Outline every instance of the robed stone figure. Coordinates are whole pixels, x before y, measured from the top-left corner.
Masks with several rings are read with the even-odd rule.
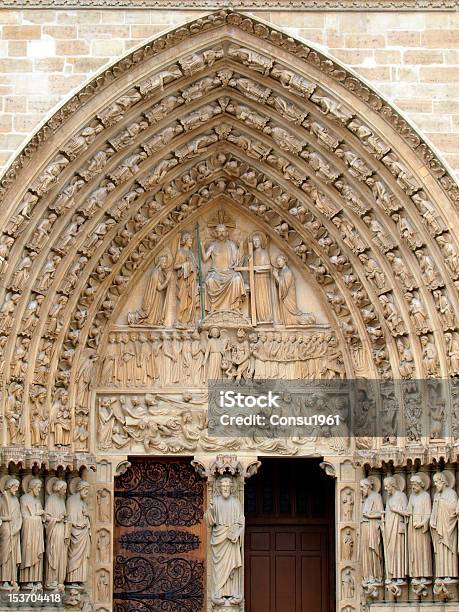
[[[67,562],[68,548],[70,533],[70,526],[67,520],[67,514],[65,501],[67,486],[66,482],[53,477],[47,485],[48,491],[50,494],[46,500],[44,513],[46,532],[46,554],[45,571],[46,587],[50,589],[56,589],[63,590],[67,567]]]
[[[177,297],[178,301],[177,312],[177,321],[180,326],[186,326],[194,321],[196,306],[197,278],[197,265],[194,254],[192,251],[193,239],[190,233],[184,233],[181,238],[181,243],[177,251],[174,263],[174,268],[176,272],[177,284]]]
[[[273,274],[277,287],[279,306],[279,311],[282,323],[286,325],[301,325],[316,322],[312,314],[303,312],[298,308],[297,299],[296,283],[294,275],[291,269],[288,265],[288,258],[283,254],[279,254],[276,258],[276,264],[273,270]]]
[[[411,477],[412,492],[409,499],[408,506],[408,517],[409,521],[408,528],[409,564],[409,576],[413,578],[430,578],[433,574],[432,563],[431,540],[429,528],[429,524],[431,513],[431,498],[429,492],[425,490],[429,487],[429,480],[427,475],[425,475],[426,482],[422,476],[416,474]]]
[[[434,550],[435,562],[435,574],[437,578],[450,578],[457,577],[458,573],[458,567],[457,552],[458,546],[456,506],[457,506],[457,494],[448,483],[448,476],[443,472],[439,472],[434,475],[433,480],[436,490],[433,502],[430,524]]]
[[[168,288],[171,281],[172,271],[166,254],[160,254],[156,261],[156,264],[151,273],[147,283],[142,303],[141,308],[135,311],[128,313],[128,324],[135,325],[143,322],[149,325],[158,326],[165,324],[168,313],[169,302],[168,295]]]
[[[16,496],[20,484],[18,480],[14,478],[8,478],[5,483],[3,492],[0,495],[0,580],[5,587],[13,586],[17,586],[18,567],[21,561],[20,533],[22,524],[22,517],[19,500]]]
[[[20,581],[27,583],[32,586],[32,583],[41,583],[43,578],[44,531],[43,522],[43,516],[44,512],[40,499],[40,493],[43,485],[39,479],[32,478],[28,484],[26,493],[20,497],[20,504],[22,516],[21,549]]]
[[[257,321],[260,323],[273,322],[271,290],[271,270],[272,268],[268,251],[266,248],[266,238],[264,234],[260,233],[255,233],[251,238],[253,249],[254,281],[254,290]]]
[[[241,273],[235,269],[239,265],[241,257],[238,245],[228,238],[228,231],[226,225],[222,223],[215,227],[216,239],[206,248],[201,244],[202,258],[203,262],[211,261],[211,266],[205,278],[205,294],[206,308],[208,312],[236,310],[240,311],[242,301],[246,293],[243,279]]]
[[[379,492],[373,489],[374,483],[368,479],[363,479],[360,483],[362,502],[360,533],[360,557],[363,579],[369,582],[381,582],[383,578],[383,568],[381,519],[384,510],[382,498]]]
[[[66,581],[72,583],[79,583],[87,581],[91,542],[90,521],[88,509],[87,505],[85,501],[89,494],[89,485],[86,481],[80,480],[76,486],[76,492],[69,497],[66,504],[67,518],[70,524],[70,540],[68,554],[68,560]]]
[[[213,585],[213,601],[220,603],[226,599],[231,600],[238,600],[242,597],[241,586],[241,572],[243,564],[242,549],[242,537],[245,522],[242,508],[238,499],[231,493],[232,479],[224,476],[220,481],[221,494],[217,496],[211,501],[209,509],[205,515],[207,521],[211,528],[212,567]]]
[[[408,502],[405,493],[398,488],[396,477],[390,476],[384,479],[384,486],[388,495],[384,517],[384,541],[385,557],[386,577],[390,580],[404,580],[407,575],[406,540],[406,514]]]

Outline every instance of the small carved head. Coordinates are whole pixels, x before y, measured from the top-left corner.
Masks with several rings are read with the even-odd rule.
[[[232,479],[228,477],[224,477],[220,479],[220,489],[222,497],[226,499],[230,497],[232,492]]]
[[[186,247],[191,248],[191,247],[193,243],[193,238],[191,234],[187,232],[183,234],[181,238],[181,244]]]
[[[19,489],[20,483],[18,482],[20,481],[15,478],[11,478],[7,479],[4,487],[5,491],[9,491],[12,495],[16,495]]]
[[[362,497],[366,498],[372,490],[372,484],[370,480],[366,478],[360,481],[360,488],[362,496]]]
[[[88,497],[90,490],[90,486],[88,482],[83,480],[81,480],[76,487],[76,492],[79,492],[82,499],[86,499]]]
[[[37,497],[41,494],[40,493],[42,486],[42,481],[36,478],[32,478],[34,479],[31,479],[28,487],[28,491],[34,496]]]
[[[287,264],[288,260],[287,256],[283,254],[279,254],[276,258],[276,263],[278,268],[282,268]]]
[[[215,327],[212,327],[209,331],[209,336],[213,338],[217,338],[220,337],[220,332],[219,328]]]
[[[390,496],[391,495],[398,489],[396,480],[393,476],[389,476],[384,479],[384,487]]]
[[[414,493],[419,493],[420,491],[424,489],[424,484],[422,480],[418,475],[415,475],[411,477],[410,482],[411,482]]]
[[[215,228],[215,234],[217,238],[218,239],[222,241],[226,239],[228,236],[228,232],[227,228],[225,224],[221,223],[222,224],[218,224]]]
[[[444,474],[441,472],[437,473],[433,476],[433,481],[436,488],[439,493],[441,493],[447,486],[448,488],[448,483],[446,478]]]

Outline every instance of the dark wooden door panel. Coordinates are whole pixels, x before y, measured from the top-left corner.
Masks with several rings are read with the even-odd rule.
[[[205,528],[203,521],[204,499],[204,483],[191,467],[189,459],[165,460],[136,458],[131,460],[131,466],[124,475],[116,479],[115,492],[115,531],[114,612],[201,612],[204,604]]]
[[[246,597],[246,612],[331,612],[334,607],[334,497],[333,482],[327,481],[325,476],[314,462],[298,460],[265,460],[260,475],[255,477],[246,493],[245,579]],[[312,479],[314,487],[306,486]],[[303,485],[297,480],[300,474]],[[312,500],[313,496],[322,498]]]

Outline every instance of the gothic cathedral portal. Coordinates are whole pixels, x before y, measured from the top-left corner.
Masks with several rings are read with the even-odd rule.
[[[340,63],[253,16],[226,9],[198,17],[138,47],[82,87],[36,133],[0,181],[0,376],[0,517],[13,517],[0,525],[0,591],[44,589],[64,599],[68,611],[123,612],[380,612],[425,602],[456,607],[459,597],[456,506],[459,477],[459,395],[450,381],[459,375],[459,261],[458,186],[427,143],[389,103]],[[208,423],[210,379],[227,382],[317,380],[331,385],[344,379],[375,380],[376,394],[364,398],[362,432],[377,424],[371,435],[354,435],[345,422],[340,435],[262,436],[247,430],[227,437],[214,435]],[[408,498],[420,517],[415,531],[406,529]],[[403,393],[382,394],[383,381],[407,382]],[[430,394],[416,398],[414,380],[423,379]],[[326,406],[338,414],[342,406],[337,396]],[[447,407],[457,412],[455,421],[446,421]],[[445,396],[438,396],[437,379],[444,381]],[[430,436],[419,425],[430,419]],[[325,405],[319,392],[313,401]]]

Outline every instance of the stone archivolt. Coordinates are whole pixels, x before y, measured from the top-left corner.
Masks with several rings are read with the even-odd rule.
[[[2,462],[71,462],[74,470],[93,461],[88,451],[102,455],[138,452],[193,454],[228,449],[252,453],[321,455],[314,440],[216,440],[207,435],[204,383],[209,371],[231,378],[252,378],[262,371],[270,377],[332,377],[398,379],[453,377],[459,373],[458,295],[459,265],[456,212],[459,189],[424,142],[394,110],[346,70],[318,52],[240,13],[224,11],[199,19],[145,45],[110,68],[65,104],[30,142],[2,179],[0,225],[0,370],[2,378]],[[398,397],[386,402],[384,440],[335,438],[327,442],[327,455],[349,456],[380,469],[385,461],[457,461],[457,428],[445,439],[440,406],[431,413],[434,442],[421,438],[419,400],[407,387],[403,398],[408,426],[406,447],[399,449],[392,434]],[[341,459],[339,467],[325,462],[332,474],[339,468],[343,562],[339,568],[343,601],[356,603],[356,469]],[[201,371],[184,378],[192,393],[179,386],[179,365],[157,384],[164,372],[165,346],[172,343],[184,359],[193,341],[203,360]],[[202,322],[197,301],[196,246],[188,237],[198,222],[215,232],[203,239],[204,280],[208,309]],[[105,463],[98,472],[99,522],[110,538],[111,472]],[[320,306],[322,326],[307,316],[304,295],[293,295],[297,285],[307,286]],[[100,568],[94,582],[100,603],[110,600],[108,566]],[[253,280],[252,248],[265,258],[266,284]],[[129,299],[149,276],[151,296],[132,308]],[[175,317],[163,304],[170,284],[178,293],[168,292],[180,306]],[[266,336],[278,347],[260,359],[257,346]],[[290,290],[288,308],[275,318],[287,299],[280,289],[281,279]],[[142,367],[161,349],[155,370]],[[366,594],[381,598],[380,583]],[[300,352],[316,343],[327,350]],[[368,416],[374,414],[373,398],[368,398]],[[209,273],[210,261],[215,264],[218,273]],[[131,361],[141,353],[147,360]],[[396,583],[390,596],[398,597]]]
[[[210,39],[221,40],[218,27],[206,36],[196,31],[196,52],[178,54],[178,60],[148,74],[149,60],[144,60],[137,84],[114,96],[99,94],[106,102],[91,116],[82,104],[78,113],[80,128],[72,136],[68,129],[59,153],[28,181],[29,189],[17,200],[6,194],[4,209],[12,211],[3,221],[1,340],[3,350],[4,402],[11,443],[21,443],[15,409],[25,399],[33,435],[25,442],[46,447],[51,440],[50,406],[58,416],[58,446],[70,446],[69,428],[75,393],[91,378],[92,350],[98,346],[107,324],[137,277],[136,270],[148,266],[180,224],[190,222],[200,207],[231,193],[233,202],[249,210],[298,262],[306,264],[317,280],[317,290],[329,306],[346,359],[348,375],[358,374],[366,360],[365,373],[386,378],[455,374],[457,367],[457,298],[458,254],[456,240],[437,204],[449,211],[444,195],[432,181],[426,181],[408,153],[402,162],[399,137],[379,117],[359,118],[363,103],[330,82],[330,73],[343,81],[331,62],[315,69],[314,52],[285,41],[279,59],[254,51],[253,21],[226,13],[213,17],[212,26],[226,21],[241,28],[233,40],[208,45]],[[76,415],[83,439],[88,414]],[[405,141],[414,146],[417,140],[406,132]],[[393,114],[382,113],[394,125]],[[264,27],[254,27],[258,36]]]

